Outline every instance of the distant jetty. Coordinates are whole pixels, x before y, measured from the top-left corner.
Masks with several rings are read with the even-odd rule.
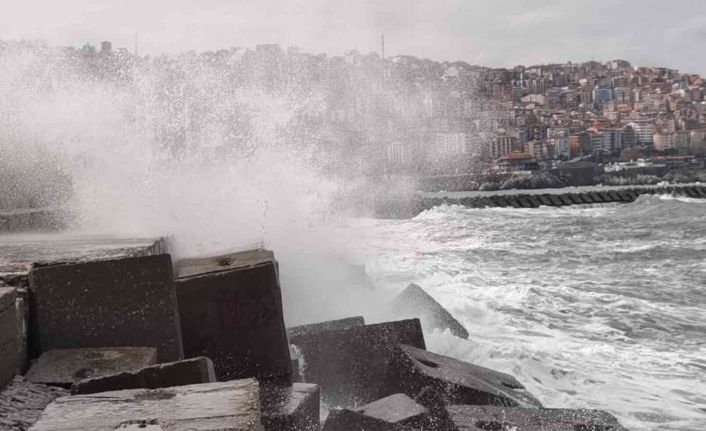
[[[425,193],[414,197],[378,199],[375,204],[375,217],[398,219],[411,218],[426,210],[443,205],[458,205],[470,208],[522,208],[557,207],[576,205],[589,205],[615,203],[633,203],[640,195],[668,195],[698,199],[706,199],[706,185],[695,185],[635,186],[602,186],[533,190],[521,190],[433,193]]]

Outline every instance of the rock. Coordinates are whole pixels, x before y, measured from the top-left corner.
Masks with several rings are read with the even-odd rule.
[[[295,337],[306,336],[306,335],[323,331],[342,329],[359,326],[365,326],[364,318],[361,316],[356,316],[347,318],[323,322],[309,324],[292,327],[287,329],[288,337],[290,338]]]
[[[289,341],[298,348],[302,355],[301,373],[304,381],[318,384],[321,388],[323,398],[331,405],[346,406],[368,403],[388,394],[381,395],[385,379],[388,373],[388,367],[398,343],[410,344],[420,348],[426,348],[419,319],[413,319],[362,326],[356,326],[343,329],[325,330],[292,337]]]
[[[53,401],[58,397],[68,395],[68,391],[61,388],[31,383],[21,376],[16,376],[6,388],[0,391],[0,430],[12,430],[19,431],[26,430],[35,423],[44,409]]]
[[[513,377],[506,374],[423,350],[412,346],[400,345],[390,365],[384,394],[399,393],[415,396],[426,387],[430,387],[442,394],[446,404],[502,405],[540,408],[542,404],[536,399]]]
[[[278,278],[277,264],[272,253],[265,250],[253,250],[218,257],[180,261],[178,265],[177,293],[185,353],[186,357],[207,356],[213,360],[217,379],[221,381],[248,377],[271,378],[290,375],[292,368],[283,316],[281,294]]]
[[[30,324],[29,339],[31,358],[49,350],[89,347],[149,346],[157,347],[158,361],[173,361],[183,358],[181,334],[172,274],[172,264],[169,254],[36,267],[30,273]]]
[[[323,425],[322,431],[414,431],[413,428],[406,427],[402,425],[397,425],[364,415],[358,412],[346,409],[331,409]]]
[[[597,410],[542,409],[508,408],[509,407],[490,406],[452,405],[447,407],[449,414],[459,431],[474,430],[505,430],[528,431],[619,431],[625,430],[614,416],[606,412]]]
[[[119,390],[144,388],[153,389],[194,384],[215,382],[216,380],[212,361],[205,357],[198,357],[174,362],[152,365],[133,372],[128,371],[120,373],[85,379],[75,382],[71,389],[72,394],[87,394]]]
[[[261,431],[258,382],[253,379],[239,380],[156,389],[143,389],[116,391],[87,395],[77,395],[59,398],[47,407],[31,431],[88,430],[97,431],[130,430],[211,431]]]
[[[357,408],[355,411],[369,417],[381,420],[391,424],[405,426],[415,429],[430,429],[432,423],[431,418],[427,409],[405,394],[394,394]]]
[[[29,382],[70,388],[73,383],[88,378],[95,378],[107,376],[122,372],[136,372],[145,367],[157,363],[157,352],[155,348],[147,347],[115,347],[113,348],[90,348],[53,350],[43,353],[36,362],[30,368],[26,376]]]
[[[19,366],[18,361],[20,357],[19,350],[18,318],[16,305],[17,301],[17,289],[13,287],[6,287],[0,286],[0,391],[11,381],[18,371]]]
[[[466,329],[442,306],[438,302],[419,286],[415,284],[409,284],[393,301],[391,307],[394,318],[409,318],[418,317],[424,329],[430,331],[437,329],[443,330],[448,329],[454,335],[462,338],[467,339],[469,335]]]
[[[296,383],[290,386],[261,383],[260,388],[260,395],[262,414],[262,424],[265,431],[318,431],[320,427],[319,419],[320,409],[320,391],[318,386],[314,384]]]

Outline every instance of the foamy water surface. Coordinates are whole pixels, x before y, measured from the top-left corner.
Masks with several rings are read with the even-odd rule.
[[[437,207],[409,220],[351,220],[338,231],[339,241],[365,263],[376,284],[392,294],[412,282],[419,283],[463,322],[471,334],[467,342],[445,333],[427,334],[429,349],[515,375],[548,407],[597,408],[612,412],[631,430],[706,430],[706,201],[679,198],[644,196],[632,205],[527,209],[470,209],[454,206]]]

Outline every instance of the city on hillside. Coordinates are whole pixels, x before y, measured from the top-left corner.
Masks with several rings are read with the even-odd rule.
[[[33,49],[41,55],[76,65],[73,72],[94,79],[132,86],[143,71],[156,71],[163,94],[154,102],[179,121],[158,125],[156,136],[175,148],[188,147],[205,127],[214,104],[204,103],[204,98],[218,97],[248,86],[297,100],[320,101],[319,109],[305,109],[295,115],[294,139],[313,139],[334,172],[360,171],[373,176],[413,176],[424,180],[419,183],[429,189],[500,189],[507,180],[514,188],[597,184],[630,184],[663,181],[687,182],[706,179],[704,161],[706,153],[706,81],[701,76],[663,67],[638,67],[624,60],[489,68],[460,61],[442,62],[402,55],[386,57],[384,52],[363,54],[351,49],[342,56],[314,55],[276,45],[258,45],[255,49],[233,48],[203,53],[189,52],[174,56],[139,56],[123,48],[114,50],[109,41],[97,47],[87,44],[82,48],[51,48],[37,42],[0,42],[0,55],[18,49]],[[235,109],[228,123],[232,133],[222,133],[223,147],[239,148],[248,137],[248,124]],[[212,77],[196,81],[179,78],[196,73]],[[198,81],[206,88],[184,88]]]

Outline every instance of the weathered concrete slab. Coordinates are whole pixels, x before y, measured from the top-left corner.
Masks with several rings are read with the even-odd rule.
[[[391,424],[405,426],[416,429],[430,429],[433,422],[430,417],[429,413],[425,407],[417,403],[415,400],[404,394],[394,394],[357,408],[356,411],[366,416],[381,420]]]
[[[16,305],[17,301],[17,289],[13,287],[6,287],[0,286],[0,390],[2,390],[12,379],[17,373],[19,366],[18,362],[20,357],[19,348],[18,318]]]
[[[385,379],[388,374],[388,367],[394,355],[395,348],[398,343],[410,344],[420,348],[426,348],[419,319],[412,319],[312,333],[293,337],[289,341],[298,348],[303,356],[302,377],[305,382],[318,384],[321,388],[323,398],[331,405],[348,406],[367,403],[380,398]]]
[[[409,346],[399,345],[389,368],[388,379],[384,388],[387,394],[404,393],[410,396],[415,396],[426,387],[430,387],[441,393],[447,403],[462,404],[515,406],[541,408],[541,403],[528,392],[520,382],[510,375]]]
[[[392,315],[396,318],[411,318],[418,317],[424,329],[430,331],[437,329],[442,330],[448,329],[452,334],[462,338],[467,339],[469,335],[466,329],[442,306],[438,302],[419,286],[415,284],[409,284],[393,301],[391,305]]]
[[[152,389],[215,382],[216,380],[212,361],[204,356],[180,361],[152,365],[133,372],[129,371],[81,380],[74,383],[71,389],[72,394],[87,394],[120,390],[145,388]]]
[[[625,430],[614,416],[606,412],[598,410],[541,409],[531,409],[490,406],[453,405],[446,408],[459,431],[474,430],[502,430],[535,431],[620,431]]]
[[[78,395],[59,398],[49,405],[35,425],[30,430],[35,431],[83,430],[102,431],[124,430],[217,431],[261,431],[258,382],[252,378],[219,383],[211,383],[150,390],[144,389],[107,392],[89,395]]]
[[[101,235],[83,235],[58,233],[31,234],[16,234],[0,235],[0,280],[17,287],[28,287],[28,273],[33,266],[72,262],[83,262],[90,261],[163,254],[168,253],[168,245],[166,239],[157,237],[149,238],[129,238]]]
[[[363,316],[356,316],[347,318],[309,324],[301,325],[289,328],[287,330],[288,337],[298,337],[319,332],[340,329],[344,329],[359,326],[364,326],[365,322]]]
[[[262,413],[262,425],[266,431],[318,431],[320,427],[319,417],[320,413],[320,390],[316,384],[294,383],[292,386],[260,383],[260,397]]]
[[[400,425],[387,422],[382,420],[367,416],[361,413],[352,410],[344,409],[331,409],[323,425],[322,431],[411,431],[415,429]]]
[[[0,390],[0,430],[21,431],[29,429],[37,420],[44,409],[53,401],[58,397],[68,395],[68,391],[62,388],[30,383],[23,376],[16,376],[4,390]]]
[[[26,376],[29,381],[34,383],[58,386],[70,388],[72,384],[86,378],[98,378],[122,372],[135,372],[147,366],[157,363],[157,349],[150,347],[109,347],[107,348],[91,348],[51,350],[43,353],[35,363],[30,368]]]
[[[179,263],[179,273],[187,275],[176,280],[176,286],[185,353],[187,357],[206,356],[213,360],[217,378],[222,381],[239,378],[254,377],[267,378],[290,375],[292,367],[283,316],[281,295],[276,263],[271,252],[263,249],[229,255]]]
[[[47,350],[89,347],[149,346],[157,347],[159,362],[183,359],[181,335],[172,271],[171,257],[167,255],[137,257],[36,267],[30,273],[30,329],[29,334],[30,356],[35,357]]]

